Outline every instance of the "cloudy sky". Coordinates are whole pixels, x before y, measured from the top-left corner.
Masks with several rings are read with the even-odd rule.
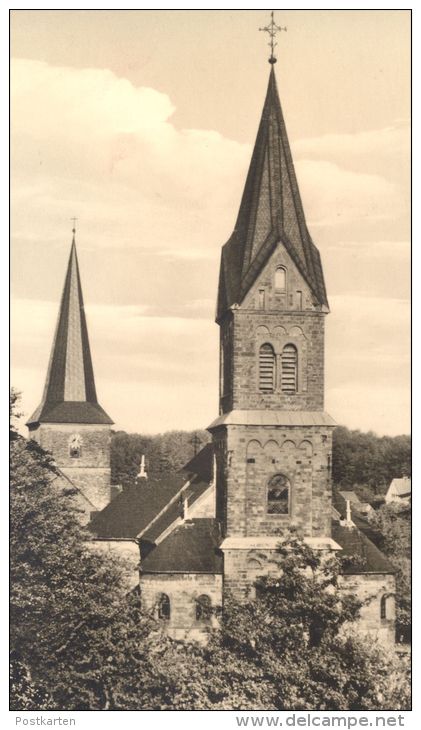
[[[77,243],[99,401],[122,429],[145,432],[205,427],[218,413],[218,331],[214,318],[220,249],[234,225],[264,99],[269,71],[267,38],[257,30],[269,20],[264,11],[55,11],[12,11],[12,383],[23,392],[23,409],[28,417],[41,397],[71,240],[71,216],[77,216]],[[409,433],[409,325],[410,225],[409,214],[410,16],[408,11],[278,11],[277,21],[288,28],[279,41],[276,75],[310,231],[322,255],[331,310],[326,323],[326,408],[340,424],[384,434]]]

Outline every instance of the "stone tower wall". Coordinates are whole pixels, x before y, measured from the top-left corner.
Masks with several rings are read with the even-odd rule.
[[[225,526],[224,536],[241,536],[245,537],[261,535],[271,536],[281,534],[292,525],[299,527],[303,535],[310,537],[330,536],[331,512],[331,474],[332,428],[324,426],[301,427],[239,426],[229,426],[218,429],[214,434],[217,468],[217,514]],[[288,515],[267,513],[267,486],[269,479],[277,473],[283,473],[290,481],[290,509]]]
[[[107,425],[73,424],[41,424],[38,428],[30,432],[30,436],[36,440],[43,448],[52,454],[57,465],[83,493],[86,498],[93,504],[93,510],[101,510],[110,502],[110,495],[111,472],[110,467],[110,452],[111,428]],[[81,445],[80,456],[76,458],[70,456],[70,439],[76,434],[80,436]]]

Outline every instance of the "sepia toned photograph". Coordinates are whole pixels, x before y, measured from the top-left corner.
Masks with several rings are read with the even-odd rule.
[[[11,299],[10,486],[10,708],[23,725],[26,712],[125,711],[233,711],[232,727],[254,725],[252,712],[286,714],[294,727],[297,713],[404,712],[411,707],[411,10],[116,10],[10,10]]]

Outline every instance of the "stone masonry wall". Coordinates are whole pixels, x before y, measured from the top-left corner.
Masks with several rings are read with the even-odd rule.
[[[279,556],[275,550],[250,548],[252,549],[224,549],[224,593],[228,593],[238,600],[252,600],[255,596],[255,592],[254,583],[259,576],[268,575],[279,575]]]
[[[111,431],[109,427],[81,424],[41,424],[37,430],[31,433],[31,437],[36,439],[41,446],[52,454],[58,467],[78,486],[93,505],[96,510],[102,510],[110,501],[110,483],[111,479],[110,462],[110,451]],[[81,449],[79,458],[70,457],[70,440],[76,435],[80,436]]]
[[[220,345],[221,355],[220,413],[234,409],[256,409],[273,408],[285,410],[322,410],[324,399],[324,313],[315,301],[310,289],[283,247],[280,243],[266,266],[241,303],[233,307],[220,323],[221,331]],[[271,343],[276,355],[276,385],[274,393],[263,393],[259,391],[258,376],[258,362],[260,345]],[[286,344],[294,344],[298,353],[298,392],[292,396],[281,392],[281,353]],[[276,272],[281,267],[285,273],[285,290],[279,291],[276,287]]]
[[[394,575],[376,574],[364,574],[362,575],[347,575],[341,577],[341,583],[345,589],[354,593],[362,600],[368,599],[367,604],[363,606],[357,628],[358,632],[392,647],[395,643],[395,593],[396,587]],[[384,595],[386,599],[386,617],[381,619],[381,600]]]
[[[324,401],[324,314],[317,312],[302,312],[290,313],[243,311],[239,310],[234,313],[233,384],[233,409],[319,410],[323,410]],[[283,349],[287,344],[292,344],[296,347],[298,356],[298,390],[293,396],[281,392],[281,357]],[[259,389],[259,348],[266,343],[272,345],[276,359],[276,386],[273,393],[262,393]]]
[[[140,553],[138,543],[134,540],[92,540],[86,543],[91,551],[107,555],[115,556],[121,560],[124,566],[123,574],[127,584],[128,590],[135,589],[139,584],[139,571]]]
[[[212,607],[220,608],[222,604],[222,576],[207,574],[141,574],[140,584],[142,609],[153,612],[157,618],[158,601],[162,593],[166,594],[170,600],[171,613],[169,621],[161,620],[162,629],[175,639],[201,639],[216,623],[215,615],[208,620],[200,621],[196,620],[196,601],[200,595],[207,595],[211,600]]]
[[[340,583],[344,590],[353,592],[361,599],[368,602],[361,608],[361,617],[355,624],[351,624],[345,627],[345,631],[355,632],[392,647],[395,643],[395,579],[393,575],[379,574],[366,574],[364,575],[341,576]],[[228,592],[238,600],[249,600],[255,597],[254,583],[259,576],[268,575],[275,575],[279,574],[280,558],[274,550],[260,549],[232,549],[224,551],[224,591]],[[382,596],[386,596],[386,618],[381,617],[381,600]]]
[[[324,426],[293,427],[257,426],[230,426],[214,431],[214,439],[217,467],[217,516],[224,522],[224,536],[266,536],[280,534],[293,523],[301,529],[304,535],[309,537],[330,536],[331,522],[331,474],[332,428]],[[267,485],[270,478],[277,473],[284,474],[290,481],[290,503],[289,514],[267,514]]]

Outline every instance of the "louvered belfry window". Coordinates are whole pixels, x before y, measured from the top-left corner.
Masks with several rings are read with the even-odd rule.
[[[281,360],[282,369],[281,376],[281,390],[286,394],[293,394],[297,392],[297,363],[298,359],[296,346],[289,344],[283,348]]]
[[[260,347],[259,356],[259,387],[260,391],[268,393],[273,392],[275,388],[275,354],[273,348],[269,343],[265,343]]]

